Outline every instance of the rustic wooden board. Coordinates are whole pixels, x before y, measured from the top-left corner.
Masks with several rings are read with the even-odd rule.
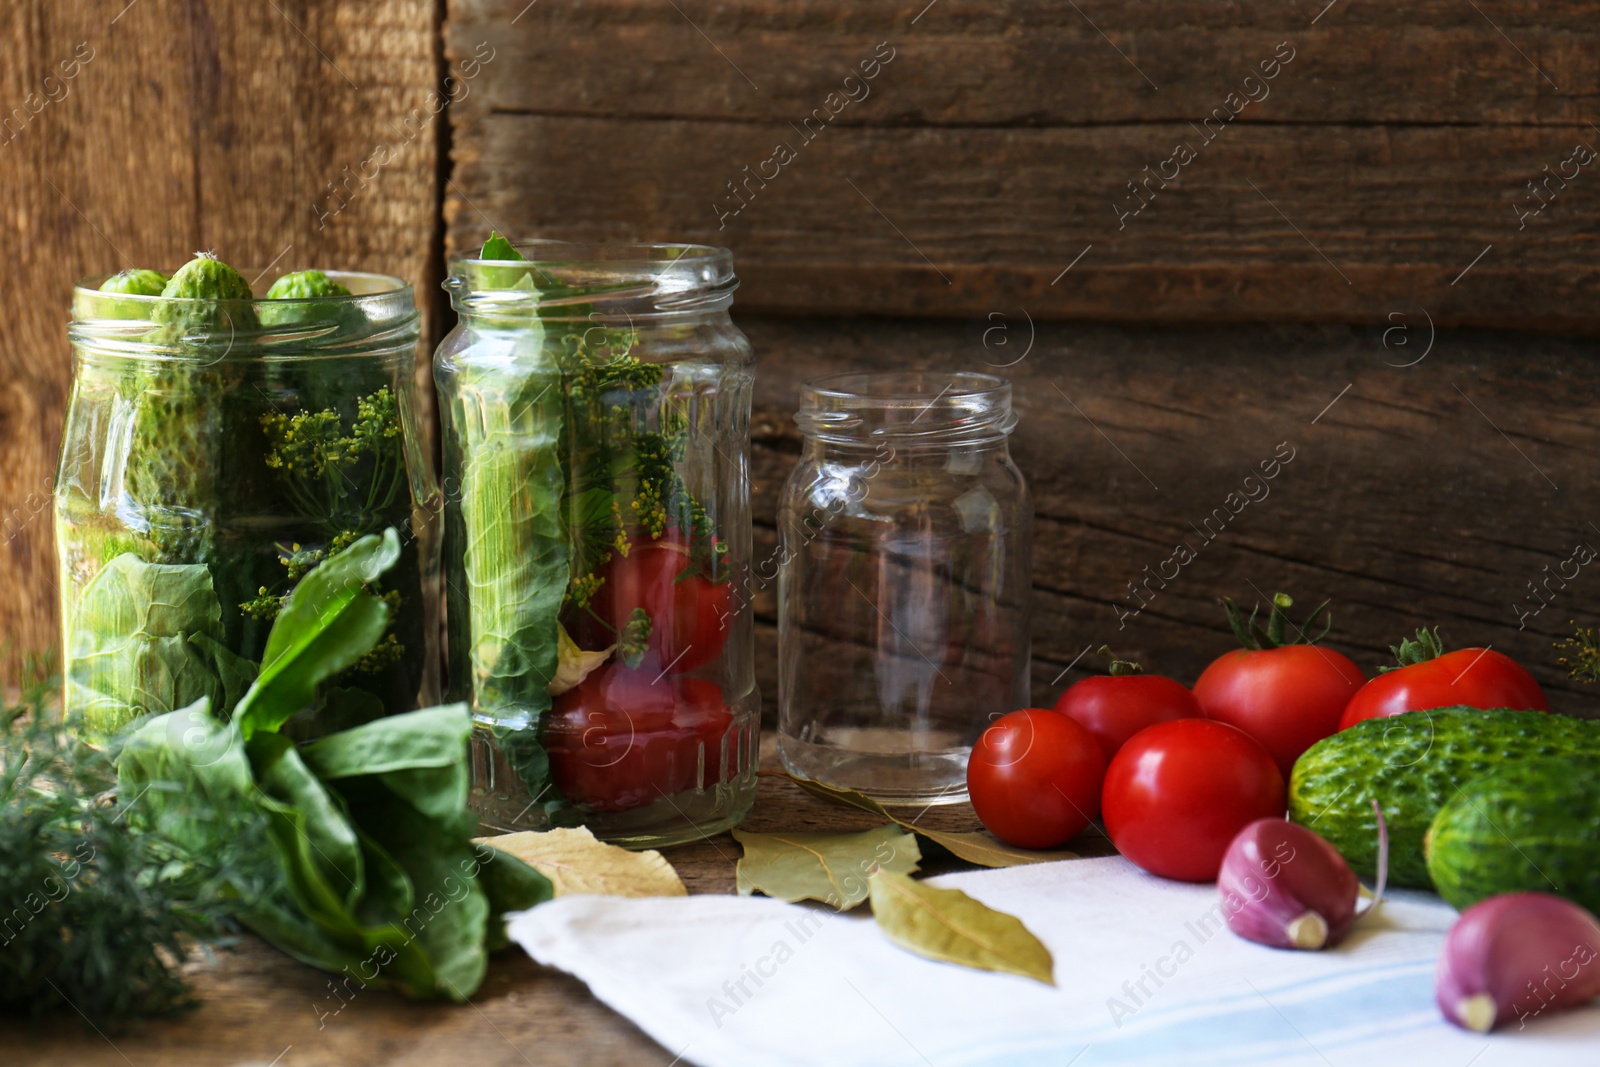
[[[1011,306],[996,317],[968,322],[739,318],[758,352],[753,474],[758,558],[775,551],[776,497],[801,447],[792,417],[803,378],[871,366],[995,370],[1012,378],[1021,419],[1012,450],[1035,495],[1034,701],[1047,703],[1099,661],[1091,651],[1103,643],[1189,684],[1212,658],[1235,645],[1217,600],[1225,594],[1247,604],[1282,589],[1309,606],[1331,597],[1335,625],[1327,641],[1371,672],[1390,659],[1386,648],[1422,624],[1437,624],[1452,647],[1490,644],[1530,666],[1560,711],[1600,714],[1596,693],[1564,678],[1551,642],[1570,632],[1569,619],[1596,624],[1600,565],[1567,563],[1580,543],[1600,549],[1600,425],[1591,417],[1600,399],[1594,342],[1429,329],[1414,308],[1387,333],[1344,327],[1256,327],[1182,331],[1027,322],[1023,307]],[[758,589],[758,677],[769,710],[776,698],[775,587]],[[1181,542],[1197,554],[1168,584],[1136,597],[1128,586],[1159,572]],[[1284,441],[1295,453],[1270,482],[1245,483]],[[1247,491],[1262,497],[1232,513],[1227,495]],[[1212,540],[1196,530],[1219,507],[1227,524],[1211,519]]]
[[[634,1026],[596,1001],[577,979],[537,966],[516,948],[495,958],[486,981],[467,1006],[420,1003],[379,991],[363,991],[341,1002],[331,993],[328,975],[292,961],[252,936],[244,936],[237,947],[191,969],[202,1007],[188,1017],[146,1024],[133,1033],[106,1038],[95,1034],[73,1019],[58,1017],[12,1042],[5,1062],[16,1067],[121,1067],[179,1063],[298,1067],[505,1067],[617,1067],[667,1063],[678,1050],[664,1051]],[[759,831],[861,830],[882,823],[872,815],[824,804],[782,780],[763,777],[756,807],[744,827]],[[702,843],[664,850],[692,893],[733,893],[734,863],[741,851],[730,835],[724,833]],[[929,809],[919,821],[935,829],[966,831],[978,825],[967,805]],[[1106,845],[1095,829],[1086,833],[1078,847],[1088,854],[1103,854]],[[966,869],[959,862],[931,859],[924,871]]]
[[[56,96],[0,148],[0,187],[11,224],[0,228],[0,254],[12,268],[0,311],[7,328],[0,363],[0,568],[8,578],[0,599],[0,644],[35,650],[54,644],[56,611],[49,495],[71,367],[65,333],[70,287],[77,278],[136,265],[173,268],[205,247],[241,267],[330,265],[387,271],[412,280],[428,305],[439,277],[430,239],[435,231],[438,147],[443,120],[413,121],[414,137],[397,124],[426,101],[439,79],[435,6],[430,0],[371,5],[339,0],[283,0],[262,6],[147,0],[128,5],[30,0],[0,11],[0,117],[33,94]],[[59,66],[81,45],[91,57],[70,81],[59,81]],[[387,166],[361,168],[381,142],[394,148]],[[332,201],[328,182],[346,182],[347,191]]]
[[[1597,137],[1580,108],[1600,87],[1592,6],[1487,5],[1337,5],[1311,25],[1322,4],[998,5],[943,0],[912,22],[922,4],[775,4],[768,0],[670,6],[635,1],[527,7],[513,0],[454,0],[445,40],[452,57],[483,34],[497,34],[510,61],[491,70],[455,116],[453,186],[445,195],[452,245],[467,247],[491,227],[562,238],[705,239],[734,248],[745,282],[744,307],[783,312],[982,314],[1006,300],[1023,300],[1035,316],[1122,321],[1382,321],[1399,304],[1424,305],[1439,323],[1592,331],[1597,272],[1590,264],[1599,185],[1575,162],[1540,214],[1519,220],[1516,205],[1539,206],[1527,186]],[[894,52],[859,103],[827,103],[882,41]],[[1204,136],[1197,127],[1233,93],[1268,93]],[[1172,164],[1136,197],[1127,184],[1158,173],[1180,143],[1196,154],[1186,165]],[[809,142],[797,126],[819,106],[839,114]],[[1292,55],[1263,83],[1258,66]]]

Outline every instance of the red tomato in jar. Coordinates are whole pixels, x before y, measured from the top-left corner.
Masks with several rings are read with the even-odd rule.
[[[726,642],[732,597],[730,582],[713,582],[699,574],[687,574],[690,562],[689,546],[671,532],[658,539],[636,538],[627,556],[615,555],[594,573],[603,581],[590,602],[591,609],[611,630],[604,630],[586,616],[579,617],[577,640],[582,647],[604,647],[613,642],[636,608],[642,608],[651,618],[652,628],[647,649],[666,670],[674,674],[687,673],[714,660]]]
[[[597,670],[577,686],[556,698],[544,737],[555,785],[572,803],[597,811],[621,811],[641,807],[689,789],[707,788],[733,777],[738,753],[728,733],[733,720],[718,686],[702,679],[662,674],[654,669],[631,670],[614,661]]]
[[[1054,710],[1069,716],[1094,734],[1109,761],[1129,738],[1147,726],[1180,718],[1199,717],[1202,712],[1189,688],[1168,677],[1138,673],[1138,666],[1113,658],[1111,674],[1085,678],[1071,686],[1055,701]]]
[[[1404,640],[1394,651],[1401,666],[1378,675],[1352,696],[1344,710],[1338,727],[1342,730],[1367,719],[1458,705],[1481,708],[1504,708],[1546,712],[1550,709],[1544,692],[1532,675],[1508,656],[1486,648],[1470,648],[1444,653],[1436,632],[1419,629],[1416,641]]]
[[[1285,778],[1263,746],[1236,728],[1206,719],[1182,719],[1151,726],[1132,737],[1112,760],[1106,772],[1102,805],[1107,836],[1125,857],[1148,872],[1167,878],[1198,882],[1215,880],[1228,847],[1240,830],[1257,819],[1283,816],[1286,804]]]
[[[1106,760],[1094,735],[1076,721],[1050,710],[1034,708],[1012,712],[995,721],[980,737],[968,761],[967,778],[970,801],[983,824],[999,838],[1020,848],[1048,848],[1057,846],[1077,835],[1098,815]]]

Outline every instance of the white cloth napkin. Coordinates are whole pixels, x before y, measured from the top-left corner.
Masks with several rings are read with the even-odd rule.
[[[1600,1006],[1551,1015],[1483,1037],[1444,1023],[1434,1002],[1433,975],[1442,939],[1457,913],[1430,893],[1397,891],[1337,949],[1318,953],[1277,950],[1243,941],[1221,923],[1216,888],[1161,881],[1114,857],[948,875],[930,880],[1020,917],[1054,955],[1056,986],[922,959],[890,943],[864,908],[840,915],[825,908],[727,896],[633,899],[567,896],[513,917],[509,933],[536,961],[571,973],[680,1059],[704,1067],[902,1065],[909,1067],[1167,1065],[1307,1067],[1508,1067],[1600,1064]]]

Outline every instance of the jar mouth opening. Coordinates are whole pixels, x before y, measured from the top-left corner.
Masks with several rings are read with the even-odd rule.
[[[729,249],[694,243],[571,242],[549,239],[525,239],[511,242],[526,257],[521,260],[485,260],[469,252],[450,257],[449,276],[443,283],[458,311],[526,316],[537,310],[538,319],[585,318],[598,309],[632,315],[726,309],[738,285]]]
[[[421,321],[410,282],[394,276],[367,272],[325,271],[326,276],[350,289],[350,295],[279,299],[227,299],[183,298],[102,292],[99,288],[112,274],[83,279],[74,288],[68,335],[74,346],[99,354],[166,360],[216,362],[226,359],[294,359],[363,356],[415,347]],[[286,271],[269,271],[241,271],[255,289]]]
[[[915,370],[848,372],[813,379],[803,384],[801,402],[795,421],[806,436],[831,443],[871,445],[886,438],[906,447],[921,444],[932,446],[989,443],[1002,440],[1014,429],[1018,418],[1011,405],[1011,385],[1006,379],[987,373]]]

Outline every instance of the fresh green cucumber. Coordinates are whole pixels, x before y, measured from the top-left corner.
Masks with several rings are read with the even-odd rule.
[[[1424,838],[1436,814],[1462,787],[1513,760],[1558,756],[1600,758],[1600,723],[1540,712],[1456,707],[1367,720],[1320,741],[1299,758],[1293,769],[1289,790],[1290,818],[1319,832],[1341,852],[1357,873],[1371,876],[1375,871],[1377,835],[1372,800],[1381,804],[1390,839],[1389,881],[1400,886],[1431,887],[1424,852]]]
[[[1425,842],[1427,869],[1439,894],[1450,904],[1463,909],[1491,895],[1522,890],[1550,892],[1570,899],[1593,911],[1600,911],[1600,780],[1594,779],[1592,760],[1557,757],[1514,761],[1486,777],[1468,784],[1442,807],[1432,823]]]

